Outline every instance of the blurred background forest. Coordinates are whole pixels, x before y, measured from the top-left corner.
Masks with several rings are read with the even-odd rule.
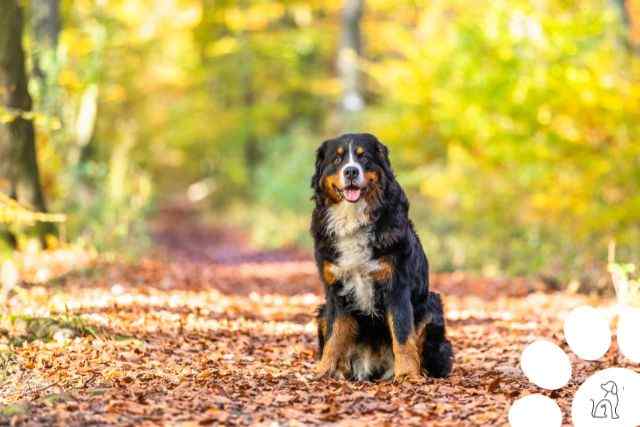
[[[187,199],[219,223],[247,229],[257,246],[310,246],[307,230],[311,208],[309,183],[316,146],[324,139],[346,131],[369,131],[390,146],[394,166],[412,201],[413,217],[436,271],[466,270],[487,275],[544,276],[563,283],[599,284],[614,246],[617,259],[637,263],[640,250],[640,0],[510,0],[445,1],[331,0],[326,1],[130,0],[0,0],[0,215],[1,251],[5,254],[36,236],[46,245],[77,244],[108,251],[136,247],[147,241],[146,220],[158,207]]]

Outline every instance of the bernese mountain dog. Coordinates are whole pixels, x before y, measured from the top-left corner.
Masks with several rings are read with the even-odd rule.
[[[326,302],[318,310],[319,361],[316,372],[319,377],[327,376],[354,380],[401,379],[418,377],[424,371],[432,377],[447,377],[453,366],[453,349],[445,334],[445,322],[440,295],[429,290],[428,262],[420,241],[408,216],[409,203],[404,191],[396,180],[390,164],[388,150],[373,134],[348,134],[323,142],[317,151],[315,170],[311,183],[314,193],[315,208],[312,215],[311,231],[315,244],[315,259],[325,288]]]

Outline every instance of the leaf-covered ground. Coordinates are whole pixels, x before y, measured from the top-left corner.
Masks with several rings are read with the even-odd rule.
[[[321,287],[308,254],[294,250],[263,252],[252,250],[237,233],[202,227],[184,211],[168,211],[155,226],[156,248],[145,258],[133,264],[97,262],[42,284],[24,283],[12,293],[6,308],[17,314],[4,321],[0,334],[0,424],[58,425],[232,425],[301,424],[479,426],[507,424],[507,411],[511,402],[522,395],[542,391],[529,384],[518,368],[520,350],[535,337],[545,337],[562,344],[574,363],[574,376],[569,386],[557,392],[542,392],[558,400],[569,425],[570,399],[579,384],[593,371],[615,363],[615,344],[604,363],[581,362],[564,346],[561,319],[568,309],[589,301],[582,297],[547,291],[536,282],[478,279],[459,274],[433,276],[434,287],[445,294],[449,332],[456,351],[455,370],[449,379],[425,379],[412,383],[359,383],[312,378],[315,352],[314,308],[322,301]],[[53,256],[46,269],[68,262],[67,258]],[[46,263],[30,265],[34,277]]]

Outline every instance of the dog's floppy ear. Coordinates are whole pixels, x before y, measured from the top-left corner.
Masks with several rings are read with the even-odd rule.
[[[321,168],[326,156],[326,149],[328,141],[324,141],[317,150],[316,153],[315,170],[313,175],[311,179],[311,188],[319,192],[319,181],[321,177]]]
[[[391,165],[389,157],[389,151],[387,147],[381,142],[376,138],[376,154],[381,165],[388,180],[393,181],[395,178]]]
[[[376,149],[379,159],[385,163],[389,166],[390,166],[389,155],[389,151],[388,149],[383,143],[376,139],[377,145]]]
[[[408,210],[408,200],[403,190],[396,180],[390,161],[388,148],[376,138],[376,154],[378,158],[378,161],[383,170],[381,182],[385,196],[379,209],[394,209],[403,211],[406,213]]]

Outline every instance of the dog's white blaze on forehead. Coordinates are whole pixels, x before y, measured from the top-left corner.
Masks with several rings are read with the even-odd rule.
[[[357,168],[359,172],[358,177],[356,181],[358,185],[362,185],[364,177],[364,173],[362,165],[355,159],[354,155],[354,151],[353,142],[349,142],[348,151],[348,161],[343,166],[340,171],[340,183],[343,188],[346,184],[344,180],[344,172],[346,168],[352,166]]]

